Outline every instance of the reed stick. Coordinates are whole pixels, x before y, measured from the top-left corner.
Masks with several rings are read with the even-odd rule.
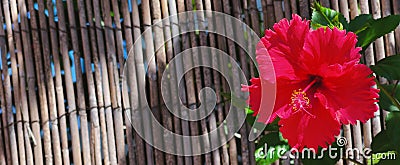
[[[11,64],[11,68],[12,72],[10,76],[8,72],[8,64],[3,62],[3,69],[4,69],[3,73],[5,84],[4,88],[6,89],[6,102],[7,106],[4,114],[7,118],[7,122],[8,132],[9,141],[11,151],[18,153],[18,148],[17,139],[15,131],[14,115],[13,114],[12,99],[14,95],[15,108],[18,113],[20,112],[19,87],[18,75],[17,60],[15,53],[14,39],[13,36],[12,23],[9,9],[10,5],[8,1],[3,2],[3,6],[4,16],[6,24],[6,28],[8,41],[8,45],[10,54]],[[19,164],[18,154],[11,154],[11,157],[10,157],[12,164]],[[11,76],[12,86],[14,92],[12,93],[10,81]],[[6,59],[5,57],[2,59]],[[17,49],[18,51],[18,46]],[[8,60],[3,60],[6,61]]]
[[[58,14],[58,23],[60,43],[60,52],[61,50],[63,64],[66,93],[68,105],[69,121],[71,133],[72,149],[73,164],[82,164],[80,141],[79,128],[78,129],[77,117],[74,88],[72,78],[70,59],[68,53],[68,45],[64,43],[68,43],[67,33],[66,20],[64,12],[64,2],[61,0],[57,0],[56,3]]]

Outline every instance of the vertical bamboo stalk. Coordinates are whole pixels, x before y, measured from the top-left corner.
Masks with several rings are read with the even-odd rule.
[[[188,99],[188,107],[191,109],[195,109],[199,99],[196,96],[196,91],[200,91],[202,87],[201,86],[202,82],[201,81],[201,72],[199,67],[196,67],[189,72],[191,78],[189,79],[185,79],[186,81],[186,85],[188,91],[187,95]],[[184,57],[184,62],[189,64],[193,64],[194,66],[199,64],[199,59],[194,57],[199,57],[199,52],[195,51],[192,52],[193,56],[191,57]],[[200,131],[199,130],[199,122],[195,121],[190,121],[192,122],[189,122],[191,130],[191,135],[194,136],[199,135]],[[197,47],[198,44],[196,35],[193,31],[189,33],[190,43],[190,47],[193,48]],[[193,9],[194,1],[190,0],[185,0],[186,11],[192,11]],[[188,24],[189,29],[194,29],[194,22],[195,18],[193,17],[189,17],[187,18],[188,22],[187,26]],[[201,156],[193,156],[193,164],[201,164],[202,160]],[[193,142],[191,144],[193,148],[193,151],[199,149],[197,148],[201,148],[201,144],[196,142],[191,141]],[[188,15],[191,16],[193,15]]]
[[[31,143],[30,139],[30,135],[28,131],[31,129],[30,124],[28,105],[28,99],[26,95],[26,84],[27,80],[24,72],[23,74],[21,71],[20,75],[24,74],[24,75],[21,79],[20,83],[22,106],[22,116],[24,123],[24,135],[26,150],[26,159],[28,165],[34,164],[34,160],[33,156]],[[31,56],[31,51],[30,53],[31,48],[30,43],[30,37],[28,31],[29,31],[29,27],[27,19],[27,13],[25,3],[25,1],[19,0],[18,3],[18,9],[20,12],[21,27],[22,37],[22,43],[24,47],[24,56]],[[30,75],[34,74],[34,70],[32,66],[29,64],[32,63],[25,60],[24,61],[24,57],[20,56],[19,58],[18,56],[19,65],[22,66],[26,65],[26,73],[28,80],[29,80]],[[21,68],[20,71],[24,70],[25,69]],[[28,88],[29,86],[29,82],[28,83]]]
[[[144,77],[144,69],[143,58],[142,45],[142,41],[137,41],[139,38],[141,34],[140,26],[139,11],[137,1],[131,1],[132,3],[132,14],[131,16],[133,21],[132,24],[133,26],[134,40],[132,41],[137,42],[135,46],[131,51],[135,50],[134,51],[134,56],[135,64],[137,71],[137,76],[133,75],[129,77],[135,76],[138,79],[135,81],[138,81],[137,86],[138,89],[141,89],[145,88],[145,84],[142,84],[146,81],[141,81]],[[142,139],[138,135],[136,131],[134,134],[135,138],[136,148],[136,155],[138,163],[146,163],[146,159],[148,155],[146,155],[148,145],[144,143]],[[130,95],[132,102],[138,103],[137,107],[133,107],[132,114],[132,118],[136,119],[143,119],[143,117],[139,116],[141,112],[141,107],[139,106],[143,106],[147,103],[141,102],[139,104],[138,98],[141,97],[145,97],[145,93],[140,92],[144,90],[140,90],[139,95],[138,97],[136,94],[132,94],[133,90]],[[132,95],[136,96],[137,97],[132,97]],[[141,123],[145,121],[141,120]],[[139,99],[142,100],[144,99]],[[148,160],[151,161],[153,160]]]
[[[97,102],[90,101],[90,104],[95,105],[97,104],[98,117],[100,130],[92,129],[92,136],[92,140],[97,141],[95,145],[97,145],[92,147],[96,153],[95,154],[95,160],[96,164],[102,164],[102,158],[104,164],[109,163],[108,149],[106,128],[106,124],[104,112],[104,107],[102,87],[101,72],[99,67],[99,63],[96,33],[96,28],[98,31],[97,25],[95,25],[93,12],[92,1],[88,0],[86,1],[87,13],[87,19],[89,23],[90,29],[91,53],[92,51],[92,61],[94,65],[94,69],[95,87],[94,95],[98,97],[92,96]],[[96,110],[92,110],[93,114]],[[93,136],[97,134],[98,137]],[[93,79],[90,81],[94,81]],[[100,151],[100,155],[98,155],[99,153]],[[87,58],[84,59],[87,60]]]
[[[238,158],[237,146],[235,138],[233,138],[233,139],[229,141],[230,159],[231,164],[237,164],[239,163],[237,158]],[[236,61],[237,61],[235,44],[232,40],[227,40],[228,46],[228,51],[230,56]],[[225,26],[226,34],[231,37],[229,38],[234,38],[234,36],[230,36],[236,33],[231,25],[232,25],[232,23],[230,19],[225,19],[226,24]],[[229,14],[230,16],[231,12],[230,5],[228,0],[223,0],[223,5],[224,13]],[[247,150],[245,147],[245,149],[241,154],[242,156],[242,161],[247,163],[243,163],[248,165],[249,161],[247,153],[246,155]],[[236,126],[235,125],[235,121],[227,121],[227,124],[228,130],[232,130],[232,127]],[[232,107],[229,110],[235,117],[236,120],[237,114],[238,109],[236,107]],[[227,79],[235,84],[239,84],[238,80],[234,77],[228,77]],[[233,69],[228,72],[237,73],[239,73],[238,72],[234,67]],[[243,127],[239,130],[242,132],[246,132],[246,127]],[[231,92],[237,93],[239,89],[234,87],[235,91],[229,91],[229,92],[233,93]],[[247,141],[242,141],[246,143],[241,145],[243,146],[247,145]],[[231,65],[235,65],[237,64],[233,64]],[[229,108],[228,105],[227,108]],[[228,114],[227,111],[226,114]]]
[[[392,4],[394,12],[392,13],[395,14],[400,14],[400,4],[399,0],[392,0]],[[398,42],[400,42],[400,27],[397,27],[395,30],[395,40]],[[397,44],[396,50],[397,54],[400,54],[400,46],[397,46],[400,44]]]
[[[339,11],[339,4],[338,0],[331,0],[331,8],[337,11]]]
[[[386,55],[394,55],[396,51],[396,42],[394,36],[394,32],[391,32],[386,35],[385,36],[385,49]],[[390,0],[381,0],[382,12],[382,17],[386,17],[392,14],[391,10],[391,6],[396,6],[391,4]],[[398,8],[400,8],[399,6]],[[398,27],[397,29],[399,29]]]
[[[129,100],[130,98],[127,90],[122,89],[123,109],[124,107],[125,116],[126,136],[128,148],[128,156],[129,164],[136,164],[135,152],[140,152],[134,149],[134,138],[141,138],[133,134],[134,130],[130,122],[132,118],[132,108],[136,108],[139,107],[137,99],[131,106]],[[124,21],[123,25],[125,34],[126,44],[127,53],[133,51],[133,39],[131,19],[129,12],[128,0],[123,0],[121,3],[121,10]],[[124,74],[121,72],[123,79],[123,86],[128,87],[127,80],[130,84],[129,87],[131,87],[131,93],[136,94],[137,96],[138,91],[137,86],[136,71],[136,67],[134,70]],[[129,68],[130,64],[134,65],[134,57],[128,57],[129,64],[124,65],[125,73]],[[133,81],[128,79],[128,73],[133,75],[136,79]]]
[[[350,12],[350,18],[353,19],[359,14],[358,9],[358,4],[357,0],[349,0]]]
[[[24,165],[26,164],[24,138],[24,134],[23,123],[25,122],[20,122],[18,121],[23,121],[22,116],[22,109],[21,105],[22,101],[21,97],[23,97],[21,92],[20,90],[20,79],[25,79],[24,76],[25,76],[23,63],[21,64],[19,63],[22,59],[22,47],[20,37],[21,36],[18,19],[18,13],[16,3],[15,1],[10,1],[10,7],[11,17],[13,25],[13,31],[15,31],[14,35],[13,33],[16,49],[16,53],[17,57],[15,57],[18,61],[18,71],[17,69],[15,73],[14,71],[14,67],[12,67],[13,71],[12,81],[13,85],[13,92],[15,101],[14,102],[16,110],[16,118],[17,124],[16,122],[17,132],[17,140],[20,157],[19,155],[19,164]],[[21,90],[25,89],[25,86],[22,87]],[[20,74],[18,75],[14,74],[16,73]],[[15,64],[17,63],[11,63],[13,64],[11,65]],[[14,52],[13,55],[15,55]]]
[[[289,0],[284,0],[284,10],[285,18],[290,19],[291,17],[291,13],[290,4]]]
[[[165,50],[162,46],[164,45],[163,29],[163,25],[161,21],[161,13],[160,4],[158,0],[152,0],[151,2],[152,24],[157,26],[153,26],[153,30],[154,36],[153,35],[154,45],[153,49],[155,52],[155,57],[158,77],[156,79],[154,87],[160,87],[154,89],[158,91],[153,91],[150,89],[151,94],[155,93],[153,98],[151,95],[151,100],[157,101],[160,89],[161,89],[161,83],[162,73],[164,72],[166,64]],[[160,105],[152,109],[153,113],[156,119],[161,122],[162,120],[160,111],[166,110],[167,109],[162,109],[164,102],[163,98],[159,98],[159,102],[152,105]],[[160,130],[155,130],[153,127],[153,144],[163,144],[163,138]],[[159,150],[155,148],[155,160],[156,164],[164,164],[164,158],[163,153]],[[147,58],[151,54],[147,54]]]
[[[182,50],[184,50],[190,48],[190,42],[188,34],[182,34],[181,36]],[[189,136],[190,134],[189,126],[189,122],[185,120],[182,120],[182,131],[183,135]],[[187,73],[186,73],[184,77],[185,81],[185,86],[188,86],[188,84],[193,84],[193,74],[189,72]],[[183,0],[179,0],[177,1],[177,5],[178,13],[186,12],[185,11],[185,1]],[[186,87],[184,99],[185,97],[186,99],[182,100],[182,104],[188,105],[189,103],[189,98],[187,98],[186,97],[186,96],[190,96],[193,92],[194,91],[187,88]],[[189,153],[192,149],[192,145],[187,145],[188,142],[184,141],[183,148],[185,153]],[[184,25],[188,22],[187,21],[186,15],[182,15],[179,19],[179,23]],[[185,159],[185,164],[192,164],[193,157],[186,156]],[[182,59],[182,64],[184,64],[188,61],[186,57]],[[186,31],[186,26],[181,26],[182,31]],[[184,69],[183,65],[182,68],[178,68],[177,70],[181,69],[183,70]]]
[[[1,126],[0,133],[0,165],[6,165],[6,155],[7,157],[6,150],[7,149],[6,146],[2,143],[7,142],[4,138],[3,140],[3,132],[5,131],[1,130],[6,127],[6,124],[3,124],[1,118],[0,120],[0,128]],[[5,105],[5,99],[4,97],[5,95],[3,87],[3,81],[0,81],[0,107],[3,111],[2,112],[3,117],[4,115]],[[2,37],[0,37],[0,45],[2,45],[0,48],[0,58],[2,58],[5,50],[5,48],[4,48],[6,43],[4,42],[4,38]],[[2,21],[2,14],[1,14],[0,15],[0,24]],[[1,13],[1,8],[0,6],[0,13]],[[2,34],[4,34],[0,32],[0,36]],[[3,59],[2,60],[3,62]]]
[[[97,89],[98,102],[100,114],[102,142],[103,153],[104,157],[104,164],[110,164],[110,161],[115,163],[116,159],[115,144],[113,140],[109,142],[108,140],[110,132],[113,130],[106,130],[110,127],[112,128],[112,118],[109,117],[111,113],[111,109],[110,104],[111,104],[110,97],[109,85],[108,80],[108,74],[107,65],[105,59],[106,54],[105,53],[103,31],[102,33],[103,26],[101,25],[101,21],[95,21],[95,27],[96,31],[98,52],[99,58],[95,55],[93,60],[95,61]],[[94,11],[95,16],[95,20],[102,20],[101,16],[100,5],[98,0],[92,0]],[[110,122],[111,124],[106,124]]]
[[[54,85],[51,67],[50,54],[50,45],[49,41],[47,25],[46,18],[44,13],[45,7],[43,1],[39,0],[38,2],[39,10],[39,14],[41,33],[42,44],[43,54],[42,54],[44,65],[44,69],[45,75],[43,81],[47,83],[49,109],[50,113],[49,114],[49,124],[51,124],[51,134],[53,146],[52,146],[54,157],[54,164],[61,164],[62,162],[60,144],[60,139],[59,135],[58,124],[55,93],[54,89]],[[51,1],[48,1],[51,7],[53,7]]]
[[[123,45],[122,40],[123,42],[121,27],[120,16],[119,9],[117,1],[111,1],[111,4],[114,15],[113,17],[116,30],[115,32],[115,36],[110,35],[111,38],[115,38],[115,40],[110,41],[110,46],[114,48],[110,49],[106,49],[110,51],[113,50],[110,54],[112,58],[109,57],[108,59],[112,59],[113,70],[109,69],[111,74],[110,75],[111,86],[112,106],[114,110],[113,112],[114,122],[115,138],[117,150],[118,164],[126,164],[124,132],[123,118],[122,113],[123,111],[121,103],[121,96],[120,83],[120,79],[117,66],[117,58],[120,65],[120,72],[122,73],[124,61],[123,56]],[[112,21],[108,14],[106,14],[110,9],[106,7],[107,4],[105,3],[103,15],[105,15],[105,26],[112,28]],[[106,29],[106,39],[110,31],[110,29]]]
[[[310,19],[309,6],[310,8],[308,0],[299,0],[299,2],[300,16],[303,18]]]
[[[72,144],[72,149],[73,163],[78,165],[82,164],[81,160],[81,155],[80,138],[77,120],[77,116],[75,98],[74,88],[72,80],[72,76],[70,63],[70,59],[68,53],[68,45],[65,43],[68,43],[67,37],[66,20],[64,12],[64,2],[61,0],[57,0],[56,6],[57,6],[58,15],[59,19],[58,23],[60,40],[60,47],[64,69],[65,85],[67,96],[69,118],[69,122],[70,126],[72,139],[71,138]],[[79,67],[80,65],[76,66]]]
[[[9,134],[10,146],[12,151],[11,156],[12,164],[19,164],[18,155],[18,148],[16,134],[14,128],[15,123],[14,122],[13,112],[12,105],[12,95],[10,80],[10,76],[8,72],[8,68],[6,60],[3,60],[3,73],[5,83],[6,95],[6,101],[7,107],[4,115],[7,117],[7,125]],[[3,5],[4,13],[6,24],[7,35],[11,61],[12,77],[12,86],[14,91],[19,91],[18,82],[18,75],[17,60],[15,55],[15,51],[13,35],[11,17],[9,11],[9,3],[7,0]],[[14,106],[18,112],[20,108],[19,106],[20,102],[19,97],[19,92],[15,92],[14,97],[16,105]],[[2,58],[6,59],[6,57]]]
[[[6,126],[7,126],[6,113],[7,107],[6,98],[8,94],[5,92],[7,92],[7,88],[6,88],[9,83],[7,83],[6,74],[5,72],[8,72],[8,68],[7,71],[4,66],[7,65],[7,59],[6,57],[7,53],[5,37],[5,33],[3,29],[4,28],[0,28],[0,56],[2,63],[2,76],[4,77],[3,81],[0,81],[0,91],[1,93],[0,100],[2,112],[2,118],[1,120],[2,124],[1,126],[2,130],[2,134],[4,134],[4,139],[2,142],[4,141],[4,152],[2,152],[0,157],[2,161],[0,161],[0,162],[4,162],[1,164],[11,164],[11,159],[9,159],[11,156],[11,151],[10,147],[8,130]],[[2,9],[0,6],[0,24],[3,25],[3,20]],[[3,84],[4,84],[4,88],[3,89]],[[5,87],[6,90],[4,90]]]
[[[88,15],[91,14],[88,19],[86,16],[85,5],[84,1],[80,0],[78,2],[79,16],[80,14],[79,20],[79,24],[80,24],[82,44],[84,56],[84,60],[86,76],[87,85],[89,98],[89,106],[90,112],[91,122],[90,126],[92,135],[91,141],[91,145],[93,146],[94,151],[92,151],[93,154],[91,162],[95,162],[95,164],[101,164],[101,150],[100,146],[101,146],[100,138],[99,121],[97,105],[97,101],[93,76],[91,64],[91,50],[90,46],[89,37],[87,36],[88,32],[86,28],[86,22],[90,22],[89,26],[93,27],[93,18],[91,10],[88,10]],[[87,1],[88,7],[90,6],[90,2]],[[92,34],[95,33],[91,31]]]
[[[156,64],[154,59],[152,59],[152,58],[154,54],[154,46],[152,33],[152,29],[150,28],[151,22],[151,13],[150,4],[149,0],[144,0],[146,1],[142,1],[142,12],[143,24],[145,25],[144,30],[144,31],[148,31],[148,32],[144,34],[144,38],[146,46],[146,52],[145,50],[146,59],[148,62],[148,68],[147,77],[149,81],[149,87],[150,95],[149,93],[150,99],[150,105],[151,109],[153,112],[157,111],[158,107],[158,103],[157,96],[158,98],[157,87],[157,81]],[[154,148],[150,147],[152,146],[146,145],[146,149],[147,153],[148,161],[149,164],[153,164],[155,160],[156,161],[163,160],[163,158],[162,154],[158,150],[154,150],[154,159],[152,153]],[[150,139],[152,136],[153,143],[159,142],[153,137],[155,136],[152,132],[148,132],[146,138]],[[146,130],[149,128],[144,128],[146,132],[151,130]],[[157,113],[153,114],[157,115]],[[144,118],[146,119],[145,115]],[[155,117],[158,118],[157,116]]]
[[[325,7],[330,8],[330,1],[328,0],[320,0],[321,5]]]
[[[346,0],[340,0],[340,12],[343,14],[347,21],[350,21],[350,17],[349,10],[348,1]]]
[[[160,87],[160,91],[167,91],[166,96],[167,94],[167,100],[163,100],[163,98],[160,92],[159,99],[160,97],[161,110],[161,114],[163,118],[162,122],[164,127],[169,130],[173,130],[173,119],[171,114],[167,108],[165,107],[165,103],[163,102],[167,102],[170,106],[171,104],[173,99],[178,99],[178,97],[173,97],[177,95],[171,94],[171,90],[164,90]],[[173,58],[173,49],[171,40],[164,40],[164,38],[159,38],[163,42],[158,44],[166,45],[165,46],[165,63],[161,63],[161,65],[165,65],[166,66],[169,61]],[[162,18],[171,18],[169,12],[168,4],[167,0],[161,0],[160,2],[161,4]],[[171,26],[170,22],[166,21],[163,21],[163,35],[165,35],[165,38],[171,38]],[[166,153],[165,154],[166,164],[177,164],[174,155]],[[169,88],[169,89],[176,84],[175,80],[176,81],[174,76],[171,76],[169,82],[168,80],[166,84],[162,84],[165,87]],[[168,138],[166,132],[164,132],[164,141],[164,146],[174,146],[174,142],[175,141],[169,141],[165,140],[166,139]],[[174,73],[174,68],[170,68]],[[155,47],[158,49],[160,45]],[[159,18],[158,21],[161,21],[161,18]],[[155,4],[153,8],[156,8]],[[160,80],[159,82],[161,86]],[[177,148],[178,146],[175,145]],[[162,46],[161,49],[163,49]],[[168,66],[170,66],[169,63]]]
[[[49,20],[50,32],[50,36],[52,47],[52,54],[54,66],[55,74],[55,92],[57,100],[56,99],[57,105],[57,109],[54,109],[58,112],[49,111],[53,113],[57,113],[60,117],[58,121],[60,126],[61,145],[62,161],[65,164],[70,164],[69,156],[68,143],[67,129],[65,113],[64,95],[62,83],[60,63],[59,56],[59,50],[57,34],[56,27],[57,29],[54,19],[54,13],[53,8],[55,4],[51,1],[47,1],[47,7],[49,11]],[[51,70],[47,70],[48,77],[48,81],[52,81]],[[55,120],[56,114],[52,114],[51,120]],[[47,61],[45,65],[51,65]],[[51,95],[51,90],[49,90],[49,95]],[[46,67],[48,69],[52,69],[47,67]],[[62,162],[54,161],[60,163]]]
[[[250,10],[251,24],[253,26],[251,26],[258,36],[260,36],[261,32],[260,29],[259,19],[259,15],[258,11],[259,12],[256,5],[256,0],[250,0],[249,4],[249,8],[248,9]]]
[[[216,93],[217,98],[216,99],[217,104],[215,109],[218,111],[210,115],[210,130],[216,129],[217,127],[217,122],[221,123],[224,120],[219,116],[223,116],[223,108],[220,103],[222,102],[220,91],[221,91],[220,86],[220,77],[219,72],[215,71],[214,69],[212,73],[213,79],[212,84],[213,82],[214,86]],[[220,153],[218,149],[213,152],[213,164],[219,165],[220,164],[228,164],[229,160],[229,156],[227,147],[228,146],[224,145],[221,147],[221,151]],[[217,42],[216,44],[217,36],[214,34],[210,33],[209,36],[209,46],[215,48],[217,47]],[[218,60],[215,56],[215,52],[214,51],[210,52],[212,53],[214,58],[212,59],[211,60],[211,64],[213,68],[217,68],[219,64],[218,65]],[[212,8],[210,0],[206,0],[205,3],[205,9],[208,11],[212,11]],[[215,23],[214,21],[213,23],[212,23],[208,25],[210,29],[214,29],[217,27],[214,27]],[[207,19],[211,20],[214,19],[212,14],[207,14]],[[222,141],[225,137],[223,132],[219,132],[220,136]],[[216,116],[216,114],[218,117],[218,122]]]
[[[251,164],[254,151],[250,151],[252,150],[250,146],[254,142],[249,142],[247,138],[248,136],[248,132],[250,132],[247,123],[244,123],[244,124],[240,130],[241,138],[242,163],[245,164]],[[240,47],[239,52],[239,56],[241,69],[243,70],[246,76],[246,77],[250,77],[250,74],[246,71],[248,70],[247,63],[247,56],[246,52],[242,49]],[[233,11],[234,15],[236,18],[241,19],[240,16],[241,12],[240,8],[240,4],[236,1],[232,1]],[[235,34],[239,34],[235,37],[237,37],[239,41],[236,42],[243,42],[244,44],[244,37],[242,34],[244,30],[245,29],[238,28],[240,29],[234,29],[237,30],[233,33]],[[290,13],[290,9],[289,9],[284,12]],[[265,9],[264,6],[263,9]]]
[[[200,77],[197,81],[198,81],[197,87],[197,91],[200,91],[202,87],[201,84],[204,84],[204,87],[211,87],[211,71],[209,68],[203,67],[203,73],[198,73],[200,74],[196,77]],[[205,17],[204,12],[198,12],[197,18],[198,22],[199,29],[205,29]],[[199,35],[199,46],[207,46],[207,36],[206,32],[200,30]],[[209,64],[211,61],[204,56],[199,55],[199,59],[194,59],[195,65],[200,65]],[[206,134],[209,132],[206,120],[211,119],[209,118],[207,119],[203,119],[200,121],[201,131],[202,134]],[[210,148],[210,142],[209,137],[205,139],[203,139],[201,148],[205,148],[206,149]],[[196,9],[201,11],[204,10],[203,2],[201,0],[197,0],[195,1]],[[211,153],[205,153],[204,156],[205,160],[205,164],[211,164],[212,160]],[[206,115],[204,111],[199,111],[198,115],[202,116]],[[208,53],[209,52],[204,52],[200,50],[200,54]],[[205,97],[204,95],[203,100],[207,100],[206,95]],[[199,103],[202,104],[204,105],[208,103],[203,102],[205,103]],[[202,77],[201,79],[201,74],[203,74],[203,78]],[[213,123],[209,123],[210,125]],[[203,82],[201,80],[203,79]],[[200,57],[205,57],[203,58]]]
[[[85,164],[91,164],[90,153],[90,147],[89,136],[87,116],[86,111],[86,107],[84,90],[82,72],[81,64],[80,60],[81,56],[81,52],[80,52],[77,28],[76,21],[75,22],[74,4],[72,0],[67,0],[68,21],[69,23],[70,33],[74,57],[74,58],[76,81],[77,102],[78,104],[77,109],[80,119],[80,127],[82,144],[83,162]],[[78,8],[82,9],[82,5]]]
[[[293,14],[297,14],[298,13],[297,6],[297,0],[290,0],[291,4],[290,2],[291,8],[292,15]]]
[[[176,17],[171,17],[172,35],[173,49],[175,53],[176,54],[181,51],[181,43],[179,39],[179,33],[178,18]],[[174,85],[172,85],[171,91],[177,91],[179,92],[179,96],[172,98],[171,98],[174,105],[175,105],[174,108],[179,109],[181,104],[179,99],[185,100],[181,102],[186,102],[186,97],[185,90],[180,88],[176,89]],[[186,121],[181,121],[178,117],[174,116],[173,118],[174,122],[174,129],[175,133],[184,135],[186,134],[183,134],[184,130],[188,130],[187,126]],[[175,69],[176,74],[173,77],[174,81],[171,82],[179,84],[181,80],[178,80],[176,76],[183,70],[182,61],[178,58],[173,65],[177,66],[170,69]],[[177,11],[176,2],[175,0],[168,0],[169,4],[169,7],[170,15],[177,15]],[[185,146],[182,139],[175,139],[175,145],[177,146],[176,151],[182,153],[183,150]],[[184,157],[180,156],[177,156],[177,161],[175,162],[179,165],[185,164],[184,163]]]
[[[284,18],[282,5],[282,1],[274,1],[274,11],[276,20],[274,21],[276,22]]]

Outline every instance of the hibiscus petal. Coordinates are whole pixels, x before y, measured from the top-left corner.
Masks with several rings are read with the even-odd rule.
[[[332,29],[328,28],[327,29],[321,28],[314,31],[310,32],[305,41],[304,48],[304,54],[301,60],[305,64],[305,68],[307,68],[307,72],[311,74],[324,75],[329,66],[334,65],[332,64],[339,65],[345,67],[351,66],[358,63],[361,56],[359,52],[362,48],[356,47],[357,39],[355,34],[351,32],[345,33],[347,32],[343,30],[339,30],[336,28]]]
[[[289,118],[280,120],[279,125],[281,125],[280,130],[284,138],[288,139],[289,146],[296,148],[300,151],[305,147],[313,149],[317,152],[319,146],[325,148],[330,144],[332,144],[335,140],[335,136],[340,133],[340,123],[335,117],[333,113],[325,108],[317,102],[317,104],[313,104],[313,107],[309,111],[316,117],[314,118],[305,112],[304,111],[300,111],[290,116]]]
[[[256,57],[259,67],[261,78],[269,81],[273,80],[276,74],[277,78],[284,78],[290,80],[306,79],[306,75],[302,72],[301,65],[297,61],[302,53],[305,38],[309,32],[309,21],[303,20],[297,15],[293,14],[293,18],[290,22],[286,19],[283,19],[274,25],[273,30],[266,30],[265,35],[257,46]],[[275,75],[269,73],[271,73],[271,61],[275,71]]]
[[[369,76],[373,73],[366,65],[357,64],[352,67],[345,70],[339,76],[335,76],[329,77],[324,78],[323,83],[316,95],[324,106],[328,107],[333,110],[335,110],[337,115],[340,119],[343,124],[355,124],[358,119],[363,123],[374,116],[374,112],[378,110],[378,107],[376,103],[379,96],[378,94],[379,90],[371,87],[375,85],[374,78]]]

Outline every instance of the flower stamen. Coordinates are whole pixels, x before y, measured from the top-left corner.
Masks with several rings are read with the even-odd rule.
[[[315,115],[311,114],[307,109],[311,108],[310,100],[307,96],[306,91],[312,87],[315,83],[319,81],[318,77],[317,79],[316,77],[311,83],[307,85],[307,86],[303,91],[302,89],[294,90],[292,94],[290,106],[292,107],[292,109],[294,112],[295,113],[299,112],[300,110],[306,113],[312,117],[313,118],[315,118]]]

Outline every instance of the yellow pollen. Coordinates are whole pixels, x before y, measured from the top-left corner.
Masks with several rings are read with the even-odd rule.
[[[311,117],[315,118],[315,116],[309,112],[308,113],[307,109],[311,108],[310,101],[306,94],[302,89],[297,89],[299,90],[294,90],[291,97],[291,101],[290,105],[292,108],[292,109],[294,112],[295,113],[299,112],[299,110],[303,111],[310,115]]]

